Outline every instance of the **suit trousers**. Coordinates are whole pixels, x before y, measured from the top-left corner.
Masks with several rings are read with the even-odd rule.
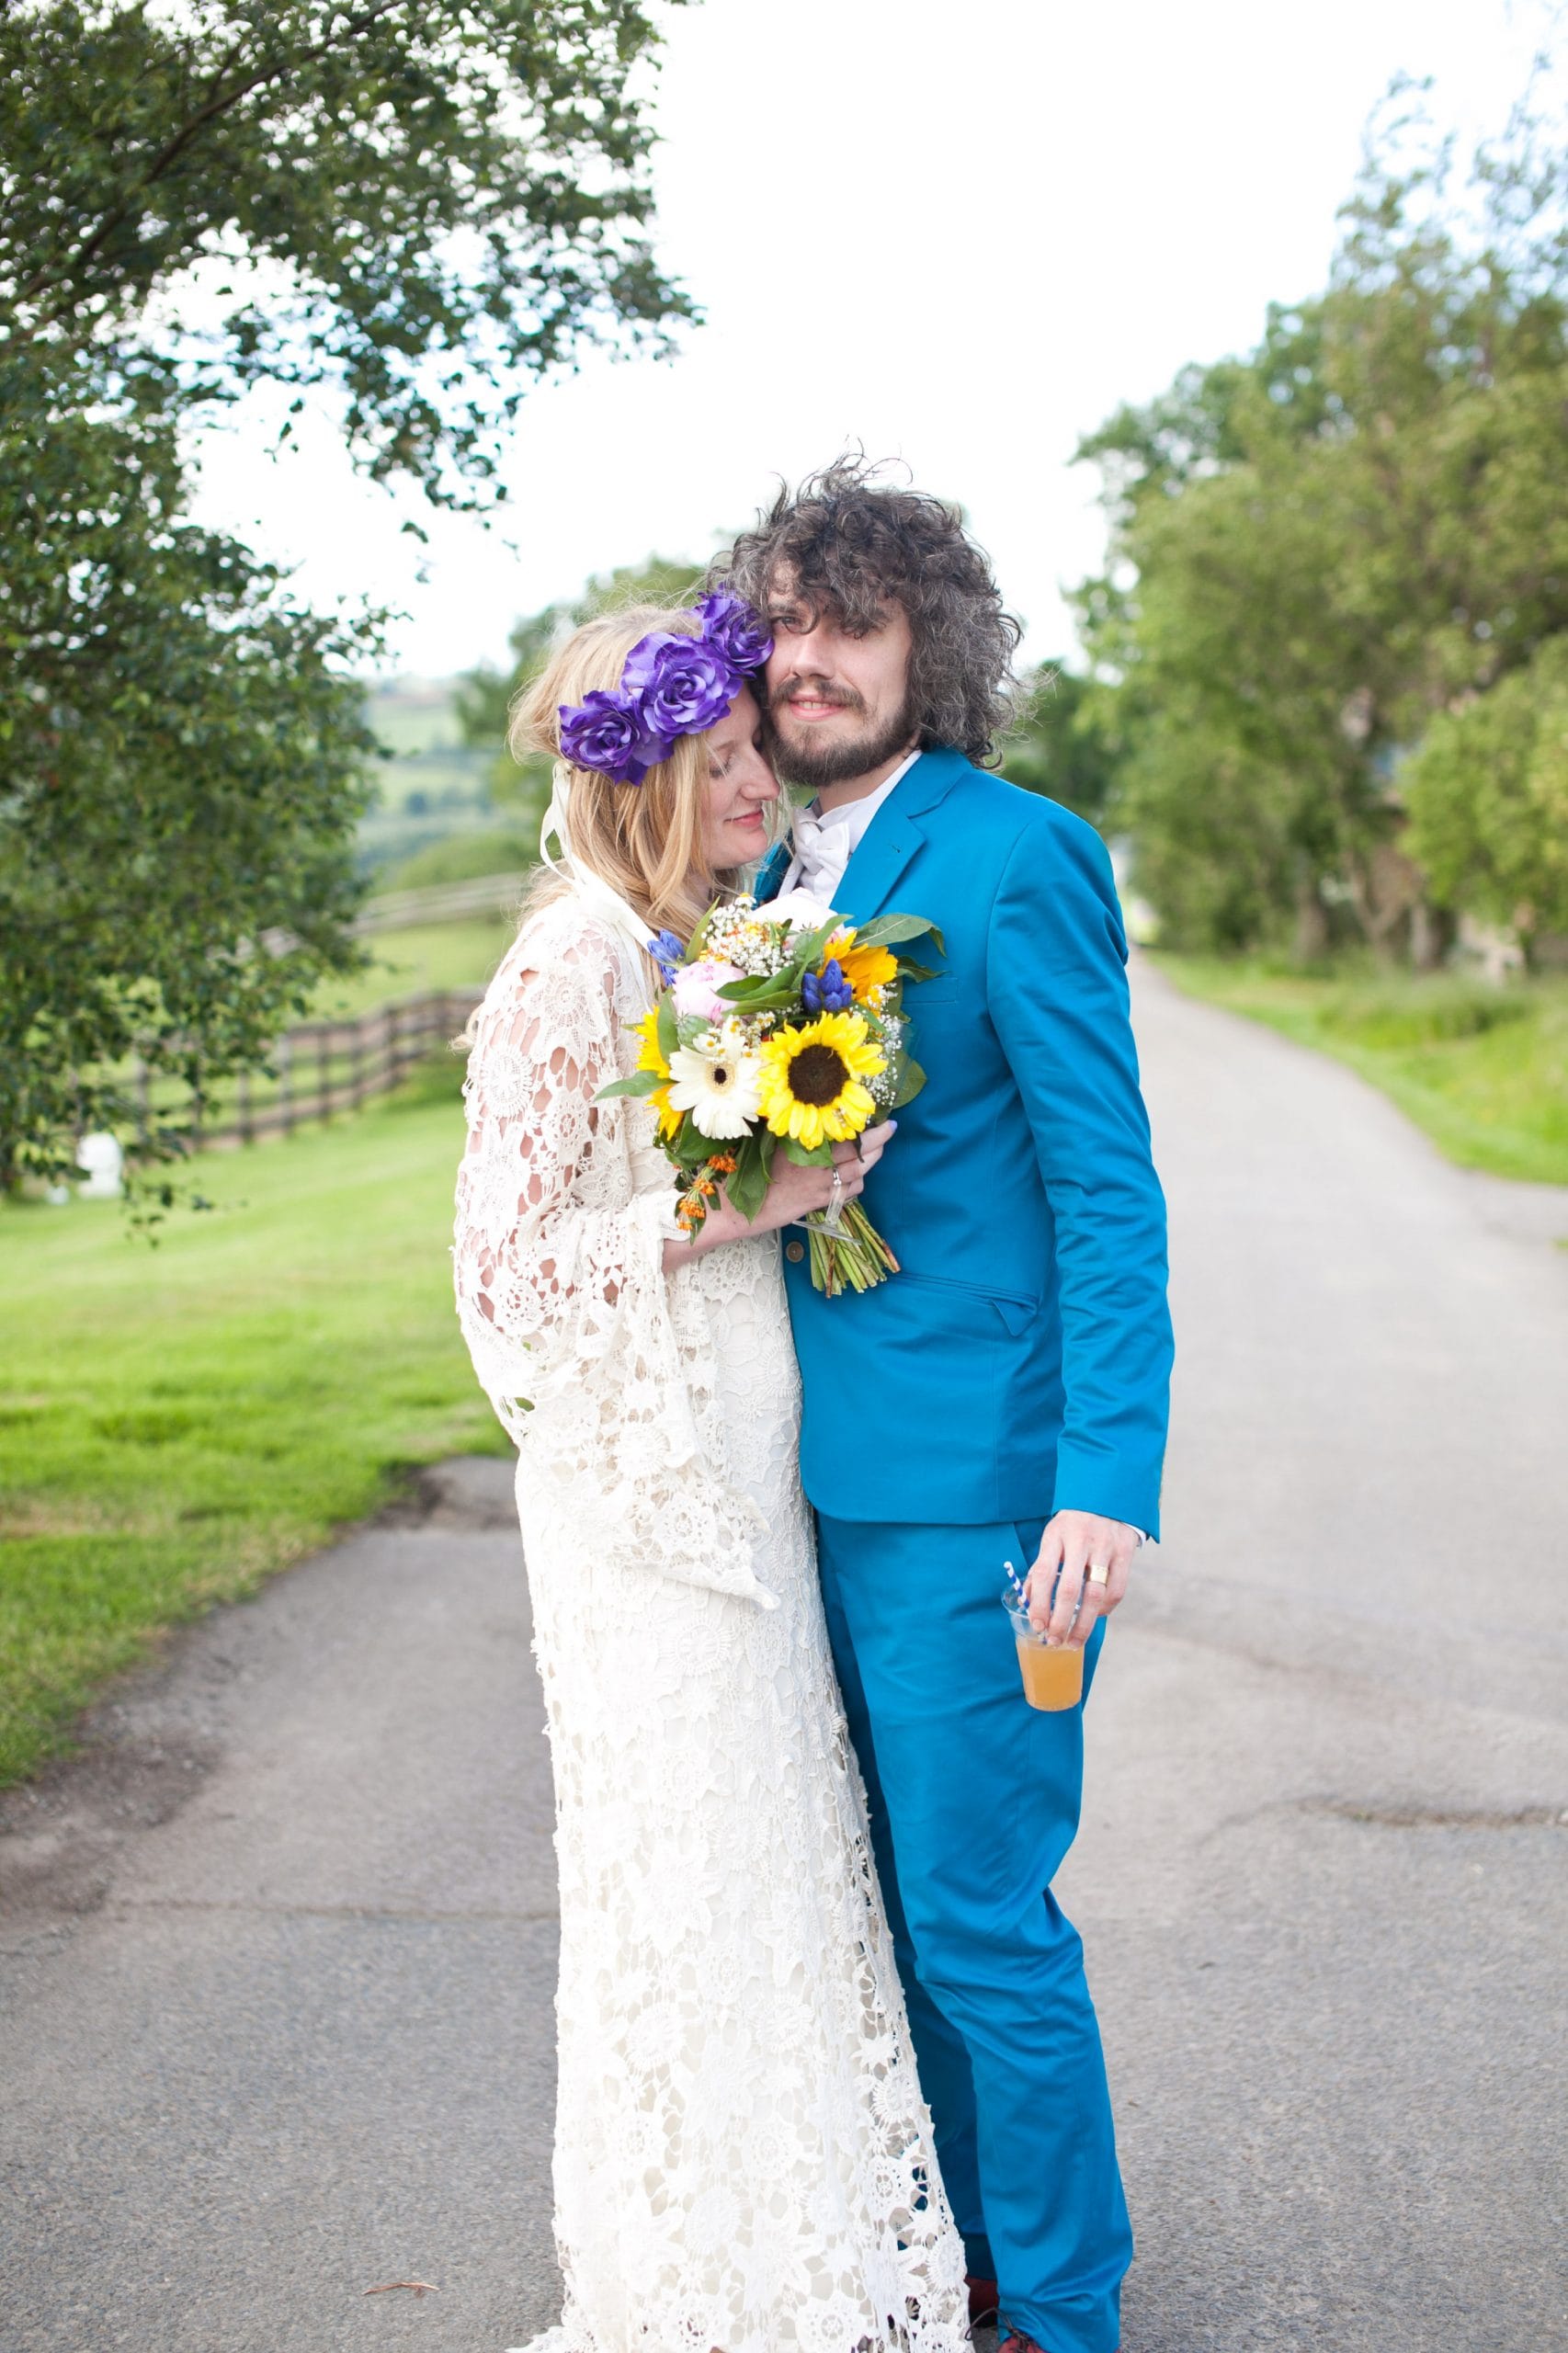
[[[1038,1549],[1042,1522],[923,1527],[837,1520],[818,1514],[819,1556],[827,1623],[849,1727],[867,1786],[872,1836],[945,2184],[973,2274],[997,2279],[1004,2319],[1050,2353],[1116,2353],[1120,2284],[1132,2253],[1096,2018],[1086,1987],[1080,1938],[1055,1902],[1051,1885],[1077,1830],[1083,1771],[1083,1707],[1051,1714],[1029,1708],[1023,1696],[1013,1635],[1000,1602],[1008,1558],[1024,1573]],[[1101,1622],[1086,1648],[1085,1699],[1107,1629]]]

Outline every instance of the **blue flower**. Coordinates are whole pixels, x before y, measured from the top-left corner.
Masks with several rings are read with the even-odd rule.
[[[837,1013],[851,1009],[855,1004],[854,994],[836,959],[830,959],[820,974],[808,972],[802,977],[801,996],[806,1010],[813,1015],[824,1012]]]
[[[655,963],[665,987],[673,985],[676,968],[685,955],[685,944],[670,930],[663,929],[647,942],[648,952]]]

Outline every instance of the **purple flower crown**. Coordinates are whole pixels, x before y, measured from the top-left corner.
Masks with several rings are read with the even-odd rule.
[[[660,630],[640,639],[628,654],[619,689],[590,691],[582,706],[560,706],[560,745],[562,756],[574,767],[599,771],[614,781],[640,785],[650,768],[668,756],[679,736],[706,732],[722,719],[750,676],[762,668],[772,650],[772,641],[756,611],[732,591],[721,589],[703,596],[693,608],[703,622],[698,636]]]

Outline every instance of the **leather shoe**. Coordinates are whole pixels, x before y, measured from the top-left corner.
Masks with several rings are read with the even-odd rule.
[[[994,2325],[998,2321],[998,2284],[993,2279],[966,2275],[966,2281],[969,2296],[969,2318],[971,2328]]]

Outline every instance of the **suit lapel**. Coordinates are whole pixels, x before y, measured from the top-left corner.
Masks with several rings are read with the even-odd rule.
[[[849,920],[862,924],[884,911],[906,868],[927,838],[926,818],[969,772],[969,763],[957,752],[942,749],[923,753],[881,807],[849,860],[835,901]]]
[[[790,842],[786,838],[774,846],[759,869],[753,886],[753,895],[756,903],[760,905],[775,898],[778,893],[791,860]]]

